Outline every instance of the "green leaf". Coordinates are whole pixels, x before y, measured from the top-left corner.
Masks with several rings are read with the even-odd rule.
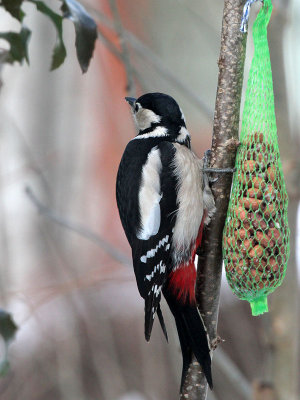
[[[0,377],[2,377],[6,375],[9,369],[8,352],[8,347],[10,343],[15,337],[16,332],[18,328],[13,319],[10,313],[0,309],[0,334],[2,337],[4,341],[5,346],[4,349],[4,355],[2,360],[0,360]]]
[[[23,0],[2,0],[0,4],[1,5],[15,18],[22,22],[23,18],[24,18],[25,14],[21,9],[21,6],[23,2]]]
[[[13,319],[10,313],[9,313],[4,310],[0,310],[0,334],[3,338],[6,343],[8,343],[15,338],[15,334],[18,328]]]
[[[62,25],[63,17],[52,10],[47,6],[44,2],[36,0],[27,0],[36,5],[38,11],[39,11],[51,19],[56,29],[57,33],[57,41],[53,51],[51,67],[51,70],[57,69],[64,61],[66,57],[66,51],[63,40]]]
[[[23,26],[20,32],[0,32],[0,38],[5,39],[10,44],[10,48],[6,62],[11,63],[16,61],[21,64],[25,58],[29,65],[28,52],[28,45],[29,39],[31,35],[31,31],[27,28]]]
[[[0,362],[0,377],[2,377],[6,376],[9,370],[10,366],[9,361],[6,359],[5,359]]]
[[[95,42],[97,38],[97,26],[95,22],[91,16],[87,12],[83,6],[75,0],[60,0],[64,3],[61,8],[64,14],[64,17],[70,19],[74,23],[76,35],[75,45],[76,47],[77,57],[82,71],[84,74],[87,70],[92,57],[95,46]]]

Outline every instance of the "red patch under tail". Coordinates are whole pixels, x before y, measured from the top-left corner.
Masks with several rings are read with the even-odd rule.
[[[180,265],[176,270],[171,272],[169,276],[169,287],[172,292],[176,296],[177,300],[183,303],[196,304],[195,294],[196,274],[196,269],[194,263],[196,251],[201,244],[203,233],[205,215],[203,215],[202,221],[199,230],[197,238],[193,248],[192,253],[190,260],[188,264]]]

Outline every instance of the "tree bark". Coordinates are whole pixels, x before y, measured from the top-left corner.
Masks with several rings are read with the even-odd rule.
[[[221,40],[221,47],[219,61],[219,74],[215,108],[211,160],[211,167],[218,168],[233,168],[238,141],[239,120],[247,34],[243,34],[239,31],[245,0],[224,0],[224,7]],[[196,294],[199,308],[204,320],[213,348],[218,344],[217,329],[220,290],[222,271],[222,234],[229,200],[232,178],[231,174],[218,175],[218,180],[212,185],[217,211],[210,224],[204,231],[204,238],[198,262]],[[194,361],[189,370],[184,386],[181,398],[192,400],[205,400],[207,395],[207,383],[198,363]]]

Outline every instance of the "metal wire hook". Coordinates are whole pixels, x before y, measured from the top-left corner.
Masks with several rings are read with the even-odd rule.
[[[242,33],[246,33],[248,28],[248,23],[250,11],[250,8],[253,3],[257,1],[259,1],[263,4],[263,0],[247,0],[244,7],[243,12],[242,20],[241,23],[240,30]]]

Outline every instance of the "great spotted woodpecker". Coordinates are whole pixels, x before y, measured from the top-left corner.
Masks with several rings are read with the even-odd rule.
[[[203,162],[190,150],[190,135],[186,127],[184,115],[175,100],[166,94],[158,93],[148,93],[136,99],[127,97],[139,133],[128,143],[119,166],[116,188],[117,203],[122,224],[132,250],[133,264],[139,292],[145,302],[145,338],[149,342],[155,314],[157,314],[163,331],[167,339],[167,333],[160,306],[162,292],[175,319],[183,357],[182,386],[193,354],[201,365],[209,385],[212,389],[210,345],[204,324],[196,305],[195,294],[196,271],[194,263],[196,251],[201,243],[203,227],[208,224],[215,209],[213,197],[208,182],[203,173]]]

